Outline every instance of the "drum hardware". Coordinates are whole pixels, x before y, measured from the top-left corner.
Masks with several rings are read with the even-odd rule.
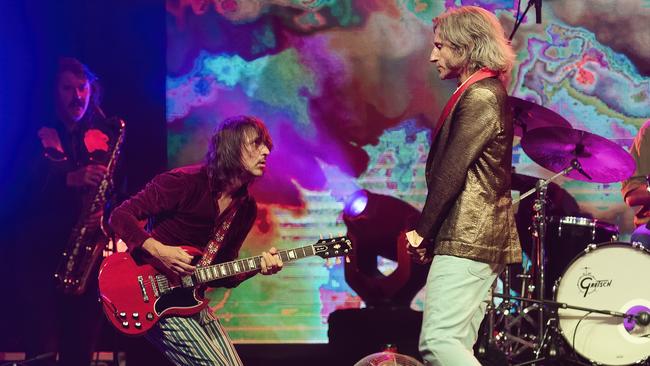
[[[486,336],[488,344],[494,345],[512,359],[521,356],[528,350],[534,349],[536,342],[536,337],[530,334],[529,330],[535,328],[536,321],[531,316],[538,304],[532,304],[531,306],[519,311],[519,304],[515,301],[508,299],[504,299],[501,303],[496,306],[494,302],[488,303],[487,311],[487,329],[483,335]],[[506,266],[503,278],[503,287],[502,291],[505,293],[511,293],[510,275],[510,266]],[[522,292],[527,290],[530,275],[525,274],[516,276],[522,278]]]
[[[547,184],[542,181],[538,181],[537,188],[538,192],[538,196],[533,206],[534,215],[533,222],[533,230],[535,254],[533,263],[535,263],[538,270],[536,275],[538,287],[536,288],[539,299],[544,299],[545,295],[545,291],[546,253],[546,208],[547,202],[546,198],[547,190]],[[542,343],[546,332],[545,321],[545,312],[543,307],[538,307],[538,320],[539,328],[538,333],[539,339]],[[541,348],[541,343],[540,346],[536,352]]]
[[[536,360],[539,361],[538,356],[547,333],[547,312],[541,303],[533,303],[519,311],[520,306],[512,302],[518,297],[512,297],[503,301],[497,308],[491,307],[488,311],[490,330],[490,341],[496,343],[512,358],[522,355],[526,350],[532,350],[536,355]],[[533,206],[534,215],[533,220],[533,233],[535,250],[532,269],[534,273],[517,276],[523,280],[521,293],[528,296],[523,298],[545,298],[545,286],[546,232],[547,219],[546,215],[547,197],[547,188],[551,182],[561,176],[565,176],[575,169],[582,168],[576,158],[575,162],[571,161],[567,167],[546,180],[537,180],[536,187],[520,195],[512,204],[516,204],[537,191],[538,195]],[[504,282],[504,293],[510,293],[509,268],[506,266],[506,274]],[[502,331],[494,332],[497,322],[501,326]],[[537,330],[537,335],[531,334],[530,329]],[[533,316],[537,311],[537,317]]]
[[[546,329],[546,333],[540,344],[539,349],[535,354],[535,359],[515,364],[512,366],[517,366],[534,365],[539,362],[544,362],[548,361],[554,362],[560,355],[561,357],[560,345],[558,341],[558,333],[556,325],[558,319],[552,318],[547,320]]]
[[[635,316],[628,314],[611,310],[598,309],[571,305],[567,303],[559,302],[551,300],[541,300],[509,295],[498,293],[493,293],[493,296],[501,298],[505,300],[517,300],[523,302],[527,302],[535,304],[544,305],[549,305],[556,309],[568,309],[579,310],[585,312],[591,313],[595,313],[617,317],[630,320],[631,319],[635,319]],[[639,319],[644,317],[639,316],[636,320],[638,321]],[[647,323],[650,324],[650,321]]]
[[[501,305],[488,307],[492,339],[489,340],[497,344],[511,359],[527,350],[533,350],[533,359],[516,365],[520,366],[541,363],[561,356],[564,350],[561,339],[564,334],[562,324],[568,322],[562,311],[584,311],[587,324],[594,315],[622,318],[624,322],[630,321],[630,314],[609,310],[592,309],[591,304],[580,304],[576,306],[549,300],[545,288],[548,281],[547,254],[548,231],[547,204],[547,188],[550,182],[560,176],[583,181],[599,183],[615,183],[629,178],[635,170],[635,162],[629,153],[615,143],[597,135],[563,126],[563,120],[560,116],[553,122],[539,120],[547,117],[554,118],[553,114],[546,112],[543,107],[529,106],[517,100],[510,102],[520,109],[518,114],[515,109],[515,123],[524,121],[529,123],[519,123],[522,131],[521,145],[524,151],[533,161],[556,174],[547,180],[539,180],[534,188],[521,195],[513,204],[537,192],[537,197],[533,206],[533,266],[523,279],[521,296],[510,296],[510,288],[504,284],[503,293],[492,295],[503,299]],[[591,227],[591,237],[595,239],[599,229],[597,220],[585,219]],[[565,224],[579,227],[583,224],[581,220],[569,221]],[[647,317],[650,324],[650,302]],[[502,325],[502,331],[496,332],[498,325]],[[567,343],[576,351],[575,344]],[[527,107],[529,112],[521,113]],[[530,328],[522,330],[526,325]],[[642,323],[635,318],[638,324]]]
[[[535,252],[533,261],[534,265],[533,268],[537,270],[534,276],[536,280],[537,286],[529,287],[530,293],[537,291],[537,299],[544,299],[545,295],[546,281],[545,277],[546,269],[546,233],[547,217],[546,213],[547,199],[547,189],[549,184],[554,180],[561,176],[566,176],[574,170],[583,171],[580,162],[576,159],[572,159],[569,163],[569,165],[548,179],[544,180],[538,180],[536,187],[521,195],[513,204],[517,204],[518,202],[536,192],[538,196],[533,206],[534,215],[533,220],[533,232]],[[538,339],[543,340],[547,329],[544,325],[546,321],[545,308],[538,306],[526,309],[530,310],[538,310]]]
[[[505,299],[499,306],[488,305],[488,342],[497,346],[497,348],[505,352],[510,359],[515,359],[523,355],[526,351],[535,349],[537,342],[537,336],[528,331],[536,326],[536,320],[531,316],[537,308],[538,304],[533,304],[518,312],[518,303]]]
[[[515,300],[525,303],[532,303],[531,307],[536,305],[539,309],[549,306],[556,310],[554,312],[556,315],[558,309],[570,309],[582,311],[587,315],[593,313],[607,315],[616,318],[620,318],[626,321],[633,321],[641,325],[650,325],[650,313],[644,312],[634,315],[611,310],[599,309],[585,307],[573,305],[566,303],[549,300],[540,300],[523,297],[509,295],[505,295],[501,293],[493,293],[494,297],[502,298],[504,302]],[[535,345],[535,359],[512,365],[514,366],[533,365],[537,363],[552,360],[561,355],[561,336],[562,332],[559,328],[557,317],[550,317],[545,324],[544,329],[544,333],[541,338],[539,345]]]

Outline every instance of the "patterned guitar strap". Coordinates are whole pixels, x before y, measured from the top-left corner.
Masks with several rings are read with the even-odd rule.
[[[227,208],[226,212],[221,215],[217,216],[214,231],[212,238],[207,245],[203,255],[197,265],[200,267],[210,266],[224,240],[225,236],[229,229],[233,219],[239,208],[242,199],[237,199]],[[219,225],[219,220],[224,214],[225,216],[221,222]]]

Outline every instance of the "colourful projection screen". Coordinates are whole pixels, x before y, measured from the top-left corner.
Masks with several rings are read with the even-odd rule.
[[[244,245],[243,255],[254,255],[272,246],[284,249],[313,243],[321,236],[344,234],[347,230],[341,216],[345,198],[359,189],[396,197],[420,209],[427,193],[422,174],[429,145],[429,129],[456,85],[441,81],[427,60],[431,50],[432,18],[449,7],[475,4],[496,13],[508,33],[513,29],[518,0],[460,1],[300,0],[167,0],[167,95],[168,148],[170,168],[202,161],[210,134],[220,121],[231,115],[250,114],[261,117],[269,127],[276,146],[268,161],[267,175],[252,187],[260,208],[256,224]],[[649,99],[650,47],[645,34],[650,14],[648,1],[589,0],[543,2],[543,24],[535,24],[534,14],[527,17],[514,38],[517,60],[508,89],[511,95],[539,104],[562,115],[574,127],[604,136],[627,149],[639,127],[650,117]],[[275,276],[257,276],[233,290],[217,289],[210,293],[212,307],[236,343],[327,343],[327,316],[336,309],[364,307],[364,303],[346,283],[342,264],[312,257],[292,264]],[[633,211],[625,206],[620,196],[620,183],[597,184],[561,179],[557,183],[576,200],[580,213],[618,225],[625,238],[631,232]],[[513,163],[515,173],[534,178],[547,178],[553,175],[526,156],[515,138]],[[415,297],[413,308],[421,307],[421,300]]]

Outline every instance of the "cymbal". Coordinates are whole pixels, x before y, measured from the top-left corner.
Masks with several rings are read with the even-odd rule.
[[[534,161],[541,166],[553,172],[558,173],[572,165],[574,158],[582,168],[582,173],[577,169],[571,170],[566,176],[571,179],[599,183],[609,183],[622,181],[630,177],[635,172],[635,161],[629,153],[617,144],[601,136],[585,131],[574,129],[558,127],[542,127],[526,132],[521,141],[521,145],[525,153]]]
[[[509,95],[508,102],[513,110],[514,130],[514,134],[517,136],[523,136],[525,132],[541,127],[552,127],[550,126],[572,128],[569,122],[561,116],[555,112],[532,102],[515,97]]]

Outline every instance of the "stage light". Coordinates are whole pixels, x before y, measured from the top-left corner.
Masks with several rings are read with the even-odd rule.
[[[352,364],[368,354],[373,353],[382,345],[389,343],[395,344],[406,354],[417,355],[419,331],[423,314],[410,308],[412,300],[425,283],[429,265],[420,265],[413,263],[407,251],[405,232],[412,228],[420,213],[417,209],[399,198],[361,190],[353,193],[346,199],[342,216],[348,230],[347,234],[352,242],[353,251],[344,265],[345,277],[347,283],[367,305],[363,309],[337,309],[328,316],[328,336],[331,348],[345,359],[345,364]]]
[[[415,265],[410,260],[403,237],[405,232],[409,230],[419,216],[419,211],[405,201],[395,197],[374,193],[367,190],[359,190],[350,195],[345,201],[343,216],[353,247],[353,254],[345,265],[345,276],[348,283],[369,307],[380,306],[409,306],[414,296],[423,285],[426,277],[427,267]]]
[[[366,208],[368,204],[368,191],[364,190],[360,190],[355,192],[347,198],[345,203],[344,210],[344,215],[349,218],[353,219],[359,217],[363,213]]]

